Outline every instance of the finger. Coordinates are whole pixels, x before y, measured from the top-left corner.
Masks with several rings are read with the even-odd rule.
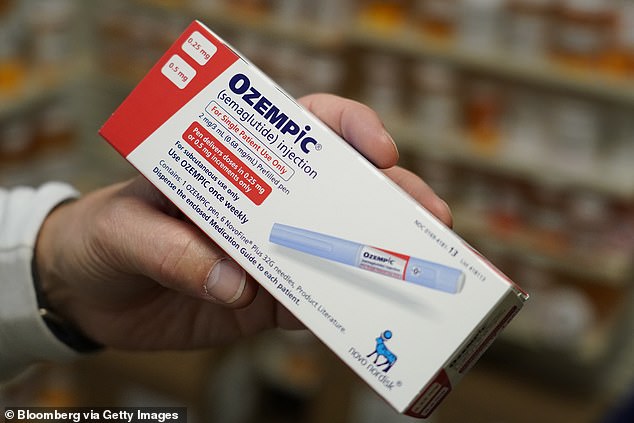
[[[120,250],[119,255],[137,273],[148,277],[167,288],[182,292],[194,297],[236,307],[244,306],[252,301],[257,290],[257,284],[247,276],[246,272],[200,230],[192,224],[170,216],[155,206],[157,202],[162,204],[160,193],[149,188],[142,182],[135,180],[122,191],[122,197],[111,206],[105,225],[111,232],[115,227],[118,234],[111,242],[108,248]]]
[[[387,168],[395,165],[398,160],[398,150],[392,138],[386,130],[378,114],[368,107],[355,101],[328,94],[315,94],[303,97],[299,100],[306,108],[347,141],[358,151],[379,168]]]
[[[400,167],[396,166],[389,169],[382,170],[385,174],[409,194],[417,201],[445,224],[451,228],[453,221],[450,209],[445,201],[438,197],[432,189],[419,177],[413,173]]]

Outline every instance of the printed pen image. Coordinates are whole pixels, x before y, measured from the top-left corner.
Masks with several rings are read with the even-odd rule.
[[[465,280],[465,274],[461,270],[441,264],[359,243],[312,231],[282,224],[274,223],[269,238],[270,242],[308,254],[388,276],[397,279],[445,292],[455,294],[462,290]]]

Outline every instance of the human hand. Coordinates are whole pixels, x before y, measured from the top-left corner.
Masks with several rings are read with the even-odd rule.
[[[298,323],[287,310],[278,303],[201,231],[185,219],[177,209],[145,179],[140,178],[107,187],[56,208],[48,217],[41,228],[36,247],[35,258],[42,288],[56,312],[72,322],[89,337],[107,346],[123,349],[186,349],[222,344],[273,327],[299,327]],[[419,177],[395,165],[398,159],[397,149],[377,115],[367,107],[353,101],[330,95],[316,94],[299,100],[308,108],[446,224],[452,224],[449,209]]]

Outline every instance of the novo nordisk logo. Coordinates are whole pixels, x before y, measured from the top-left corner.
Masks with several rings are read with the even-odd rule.
[[[367,355],[361,353],[353,347],[349,348],[349,353],[371,374],[386,388],[390,390],[396,387],[402,386],[402,382],[392,380],[387,374],[389,370],[393,367],[397,360],[397,356],[386,346],[386,342],[392,338],[393,334],[391,330],[385,330],[375,340],[375,347],[373,351]],[[373,361],[368,360],[373,357]]]
[[[392,338],[392,333],[390,330],[386,330],[376,339],[376,343],[375,350],[371,353],[366,356],[369,358],[375,356],[373,364],[377,367],[384,367],[383,372],[387,373],[390,369],[395,363],[397,359],[396,355],[389,350],[385,343],[388,340]],[[382,357],[386,360],[378,365],[378,361]]]

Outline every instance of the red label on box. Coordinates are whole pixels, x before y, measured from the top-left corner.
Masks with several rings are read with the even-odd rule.
[[[208,32],[199,22],[193,22],[143,79],[128,98],[119,106],[113,115],[100,130],[100,134],[108,140],[125,157],[146,139],[159,127],[186,104],[207,85],[238,60],[238,56],[229,48],[213,37],[206,37],[201,35]]]
[[[441,370],[434,379],[405,412],[406,415],[418,418],[428,418],[434,410],[442,401],[451,390],[452,386],[449,377],[445,371]]]
[[[209,132],[199,123],[193,122],[187,130],[182,135],[183,140],[187,143],[237,188],[241,192],[255,204],[260,205],[268,196],[272,192],[272,188],[260,177]]]

